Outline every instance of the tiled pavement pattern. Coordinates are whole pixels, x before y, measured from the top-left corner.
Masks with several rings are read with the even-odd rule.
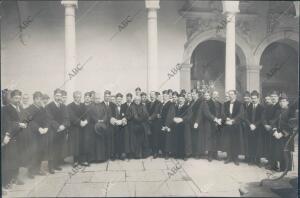
[[[246,183],[258,181],[266,177],[270,172],[265,169],[243,163],[240,163],[240,166],[236,166],[232,163],[226,165],[221,161],[217,161],[209,162],[204,159],[188,159],[187,161],[170,159],[166,160],[161,158],[153,159],[150,157],[146,159],[125,161],[111,161],[99,164],[93,164],[89,167],[81,167],[75,174],[70,165],[64,165],[63,170],[53,175],[37,176],[33,179],[29,179],[24,176],[24,171],[21,172],[21,176],[26,184],[22,186],[14,186],[5,197],[66,197],[91,196],[95,197],[132,196],[227,196],[231,197],[240,195],[238,190],[240,186]],[[296,163],[298,158],[295,158],[294,169],[289,175],[297,175],[298,163]],[[175,167],[180,167],[172,173],[171,169]],[[297,153],[293,155],[296,157]]]

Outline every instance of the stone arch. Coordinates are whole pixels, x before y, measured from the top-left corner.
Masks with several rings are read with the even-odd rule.
[[[260,65],[260,63],[261,57],[264,51],[268,46],[274,42],[276,42],[282,40],[290,40],[294,41],[298,43],[297,46],[290,45],[295,48],[299,47],[298,46],[299,42],[299,32],[291,31],[289,31],[285,30],[287,31],[282,31],[274,33],[266,37],[258,44],[253,53],[254,55],[254,65]],[[295,49],[297,50],[299,49]]]
[[[214,40],[225,41],[226,37],[225,33],[224,32],[216,33],[215,29],[212,30],[209,30],[201,33],[197,32],[193,34],[185,45],[185,48],[183,58],[183,63],[188,64],[192,63],[191,62],[191,57],[193,52],[198,45],[203,42],[209,40]],[[251,64],[251,57],[250,59],[251,50],[248,44],[237,34],[236,35],[236,44],[238,48],[236,52],[241,60],[241,64],[244,66]]]

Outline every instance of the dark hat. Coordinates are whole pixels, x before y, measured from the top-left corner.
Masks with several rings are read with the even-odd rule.
[[[143,93],[142,91],[141,96],[145,95],[144,96],[148,95],[144,92]]]
[[[251,92],[247,91],[244,93],[244,97],[250,97],[250,93]]]
[[[123,98],[123,95],[121,93],[117,93],[116,96],[116,98],[120,97]]]
[[[108,94],[111,95],[111,91],[107,90],[106,91],[105,89],[104,94]]]
[[[95,124],[95,130],[96,134],[101,135],[103,135],[105,131],[106,129],[107,131],[107,127],[105,123],[103,122],[99,122]]]
[[[90,94],[95,94],[97,92],[93,91],[90,91]]]
[[[284,93],[283,92],[280,96],[279,100],[284,100],[284,99],[288,100],[288,98],[286,94]]]
[[[276,90],[272,91],[269,95],[277,95],[278,96],[279,95],[278,91],[274,91]]]
[[[54,95],[56,95],[58,93],[63,94],[62,91],[64,90],[62,90],[58,88],[59,89],[55,89],[54,91]]]
[[[33,99],[39,98],[37,97],[43,98],[43,94],[39,91],[35,91],[37,92],[34,92],[33,97]]]
[[[251,96],[255,96],[259,97],[259,95],[258,91],[255,90],[251,92]]]
[[[155,95],[158,96],[160,95],[160,92],[155,92]]]
[[[42,99],[50,99],[50,98],[47,94],[43,94]]]
[[[186,90],[184,89],[182,89],[180,93],[186,94]]]
[[[22,92],[21,91],[16,89],[17,90],[14,90],[10,93],[11,97],[18,96],[16,95],[21,96],[22,96]]]

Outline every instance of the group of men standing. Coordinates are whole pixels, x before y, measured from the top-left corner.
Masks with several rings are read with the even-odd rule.
[[[235,90],[227,91],[225,103],[218,102],[218,92],[199,91],[194,89],[187,93],[184,89],[179,93],[170,89],[161,93],[153,91],[148,95],[137,88],[134,96],[130,93],[123,96],[120,92],[113,96],[110,91],[106,90],[102,101],[99,93],[87,92],[83,94],[79,91],[73,92],[73,103],[66,104],[67,93],[59,88],[54,91],[53,101],[48,103],[49,97],[39,92],[33,93],[33,104],[24,106],[21,102],[22,94],[20,90],[14,90],[7,93],[8,99],[1,109],[2,186],[8,188],[11,183],[24,184],[17,177],[19,167],[24,166],[28,168],[28,175],[31,179],[37,174],[44,174],[41,170],[41,161],[48,161],[49,174],[61,169],[60,165],[64,164],[64,158],[71,155],[74,161],[73,166],[88,166],[92,163],[118,159],[145,158],[151,155],[155,158],[160,157],[170,158],[168,157],[180,158],[185,160],[190,157],[199,158],[207,158],[210,162],[214,159],[218,159],[218,151],[223,151],[227,153],[226,163],[233,161],[235,165],[239,165],[238,155],[245,155],[245,160],[249,163],[260,165],[260,158],[268,159],[268,167],[274,170],[282,171],[286,168],[284,159],[283,148],[291,134],[297,127],[298,106],[293,105],[289,108],[288,99],[284,93],[279,97],[278,92],[272,92],[266,99],[264,104],[260,104],[260,94],[256,91],[246,94],[243,102],[237,101],[237,94]],[[124,104],[122,98],[127,98]]]

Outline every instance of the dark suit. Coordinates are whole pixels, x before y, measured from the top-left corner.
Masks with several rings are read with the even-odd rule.
[[[67,107],[61,103],[59,108],[53,101],[46,106],[46,110],[48,114],[50,127],[48,132],[50,137],[50,141],[49,148],[50,149],[49,164],[50,168],[54,168],[60,165],[63,161],[65,156],[64,155],[65,150],[66,146],[66,137],[67,129],[70,125],[68,116]],[[57,131],[60,125],[64,125],[65,126],[65,130],[58,132]]]
[[[255,109],[254,108],[254,104],[250,104],[246,109],[245,120],[247,128],[244,129],[247,130],[247,141],[248,149],[247,147],[248,154],[247,158],[248,157],[250,161],[254,162],[254,161],[258,162],[259,158],[263,156],[263,147],[262,149],[263,143],[263,130],[262,119],[264,111],[262,105],[258,104],[257,105]],[[250,130],[250,125],[253,124],[256,126],[256,129],[253,131]]]
[[[244,113],[244,111],[242,103],[236,100],[233,104],[232,114],[231,112],[230,114],[230,101],[224,103],[223,121],[225,124],[227,118],[233,119],[234,121],[232,125],[225,125],[223,129],[223,133],[225,133],[223,137],[226,138],[225,141],[225,148],[229,159],[237,160],[238,154],[242,153],[241,152],[241,146],[243,145],[243,141],[241,127],[241,120]]]
[[[199,99],[195,100],[197,101],[192,101],[191,106],[190,104],[191,112],[190,126],[191,130],[191,145],[192,153],[195,157],[196,156],[201,154],[200,141],[201,141],[199,136],[201,125],[201,110],[200,112],[201,100]],[[194,125],[196,123],[198,124],[198,128],[196,128],[195,130]]]
[[[130,153],[134,152],[134,150],[131,146],[131,140],[132,132],[131,128],[132,123],[131,122],[127,120],[127,125],[124,126],[124,150],[126,154],[130,154]],[[121,114],[122,118],[128,118],[128,110],[132,103],[130,105],[127,103],[125,103],[121,105]]]
[[[125,153],[125,149],[124,144],[125,140],[124,136],[125,130],[123,125],[119,126],[115,125],[114,127],[113,125],[114,131],[114,148],[115,154],[117,157],[121,157],[122,154]],[[122,120],[125,116],[123,112],[122,113],[122,108],[121,106],[118,108],[117,104],[114,109],[114,115],[113,117],[118,120]]]

